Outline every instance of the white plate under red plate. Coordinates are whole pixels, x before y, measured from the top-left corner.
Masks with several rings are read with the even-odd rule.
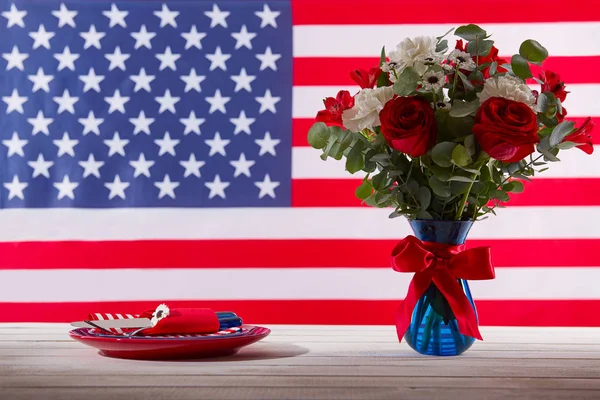
[[[226,356],[234,354],[243,347],[254,343],[264,338],[270,334],[270,329],[262,327],[244,325],[241,331],[225,335],[211,336],[194,335],[167,337],[136,336],[130,337],[119,335],[112,335],[98,334],[95,329],[87,328],[76,329],[69,332],[70,337],[86,345],[99,349],[102,354],[110,357],[132,359],[188,359]]]

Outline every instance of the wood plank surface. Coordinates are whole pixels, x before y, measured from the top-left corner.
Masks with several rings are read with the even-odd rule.
[[[104,357],[95,350],[70,339],[68,324],[0,324],[0,400],[39,399],[111,399],[123,397],[128,399],[214,399],[218,400],[271,399],[478,399],[504,399],[511,397],[518,399],[600,399],[600,328],[531,328],[481,327],[485,341],[477,341],[472,348],[459,357],[428,357],[416,353],[404,343],[399,343],[392,326],[268,326],[273,330],[270,336],[230,357],[187,361],[146,361],[126,360]]]

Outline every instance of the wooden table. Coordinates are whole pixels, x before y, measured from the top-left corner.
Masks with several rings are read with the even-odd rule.
[[[108,358],[98,355],[96,351],[70,339],[67,335],[70,326],[64,324],[0,324],[0,400],[39,399],[121,399],[125,400],[232,399],[387,399],[545,399],[600,399],[600,328],[502,328],[482,327],[485,342],[478,342],[461,357],[445,358],[421,356],[404,344],[399,344],[392,326],[284,326],[270,325],[272,332],[268,338],[243,350],[235,356],[207,361],[163,362],[133,361]]]

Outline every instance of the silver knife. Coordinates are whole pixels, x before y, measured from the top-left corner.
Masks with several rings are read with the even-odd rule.
[[[147,328],[153,326],[150,319],[146,318],[133,318],[131,319],[124,319],[104,320],[82,321],[72,322],[71,326],[83,328],[94,328],[99,327],[103,329],[118,328]]]

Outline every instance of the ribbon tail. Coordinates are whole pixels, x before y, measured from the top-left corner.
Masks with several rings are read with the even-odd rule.
[[[424,272],[416,273],[410,283],[407,294],[404,300],[400,302],[400,304],[396,311],[395,315],[396,329],[399,341],[400,343],[404,335],[411,323],[412,314],[417,303],[428,287],[432,279],[431,274]]]
[[[445,297],[449,304],[457,320],[459,329],[461,333],[479,340],[483,340],[477,325],[477,318],[471,304],[456,279],[448,271],[439,271],[437,275],[432,279],[440,291]]]

